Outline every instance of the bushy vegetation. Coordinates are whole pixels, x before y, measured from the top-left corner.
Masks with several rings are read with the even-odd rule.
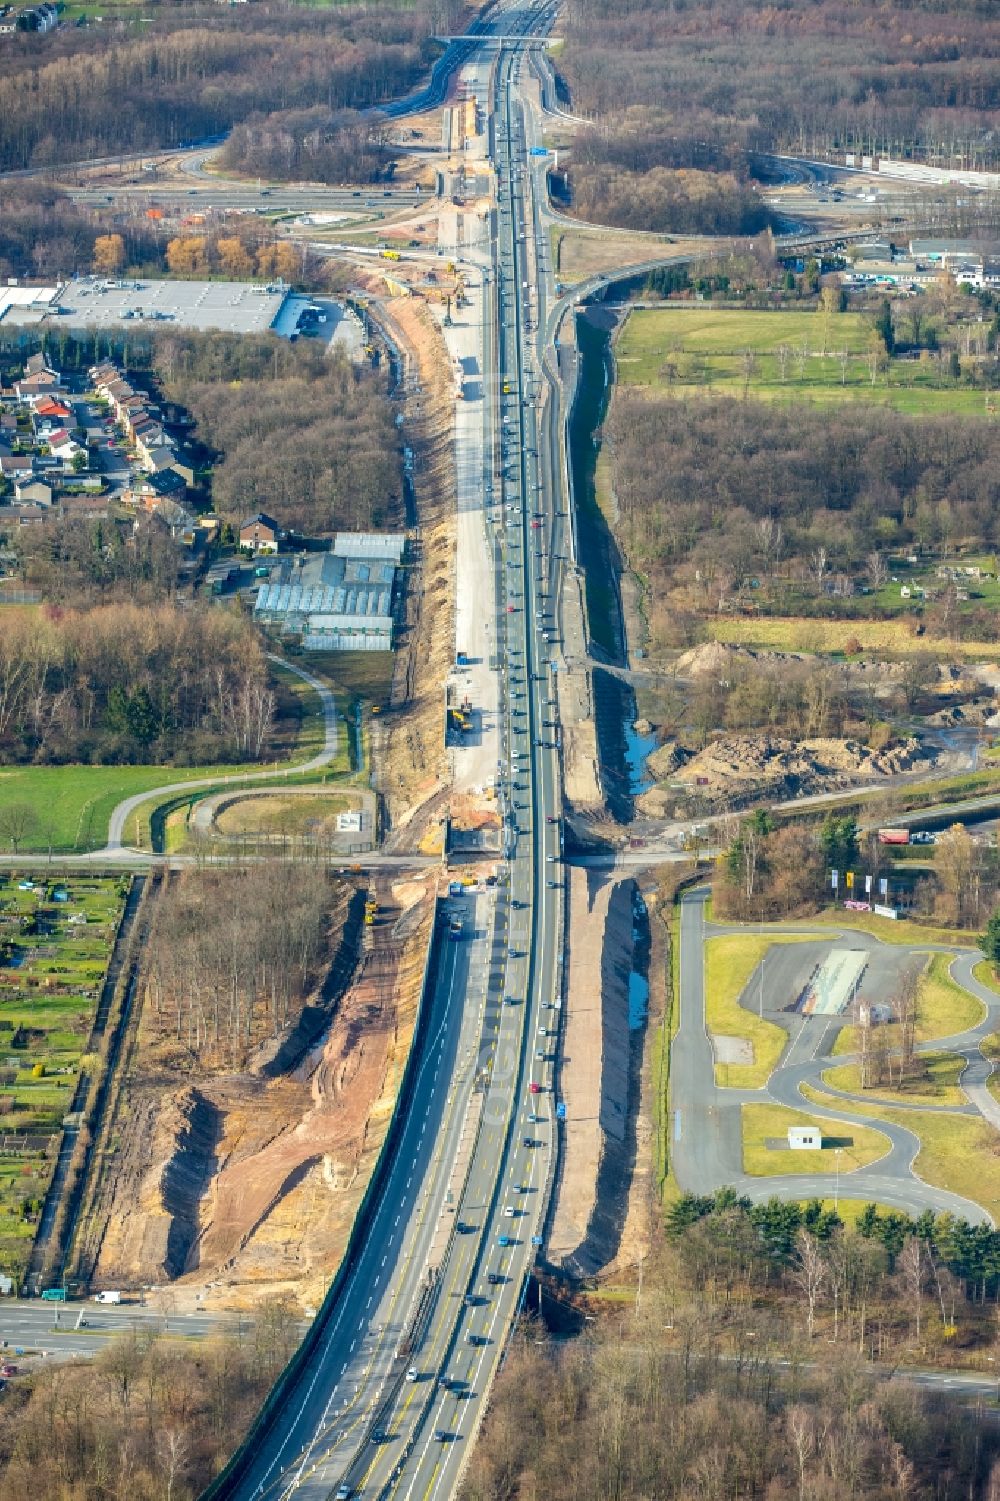
[[[651,579],[650,593],[665,600],[671,583],[688,581],[707,606],[754,586],[760,604],[787,579],[804,595],[822,599],[851,597],[872,556],[889,546],[932,550],[960,541],[971,546],[990,544],[1000,515],[994,477],[1000,465],[1000,430],[991,424],[942,415],[919,420],[891,412],[861,408],[821,411],[720,398],[677,399],[622,391],[617,391],[605,430],[613,458],[613,485],[621,516],[623,542],[632,564]],[[875,583],[885,580],[884,562]]]
[[[197,438],[216,454],[211,492],[218,513],[236,523],[261,508],[284,525],[312,535],[342,529],[380,530],[399,521],[402,496],[401,446],[383,376],[359,368],[343,356],[331,356],[323,345],[301,341],[292,346],[274,336],[169,335],[159,342],[154,360],[168,394],[183,402],[197,420]]]
[[[768,210],[746,178],[746,162],[739,154],[676,135],[675,121],[637,110],[626,118],[581,131],[574,143],[570,179],[574,211],[585,219],[631,229],[694,234],[754,234],[767,226]]]
[[[308,180],[330,183],[375,181],[384,175],[391,157],[385,122],[374,116],[316,106],[307,110],[275,112],[267,115],[255,115],[234,129],[221,154],[221,163],[229,170],[257,174],[279,182]]]
[[[294,1309],[281,1300],[265,1300],[236,1333],[223,1333],[201,1343],[163,1338],[149,1320],[137,1331],[110,1341],[93,1362],[42,1365],[29,1376],[10,1383],[0,1406],[0,1481],[13,1492],[36,1494],[51,1501],[189,1501],[203,1491],[233,1447],[235,1435],[243,1433],[299,1338]]]
[[[340,930],[347,901],[344,886],[333,883],[318,865],[264,863],[241,869],[186,872],[168,885],[161,901],[151,942],[145,1027],[148,1041],[159,1041],[161,1056],[186,1076],[192,1068],[243,1067],[251,1049],[266,1038],[275,1038],[296,1015],[329,954],[330,934]]]

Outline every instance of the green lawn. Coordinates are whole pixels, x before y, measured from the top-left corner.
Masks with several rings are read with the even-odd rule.
[[[825,315],[822,311],[754,311],[688,306],[633,310],[615,346],[620,383],[669,390],[680,396],[751,394],[754,398],[788,404],[805,401],[826,405],[858,402],[887,405],[909,414],[945,412],[984,417],[984,393],[953,384],[932,362],[893,361],[872,380],[868,354],[873,334],[869,320],[857,313]]]
[[[768,936],[750,932],[709,939],[705,945],[705,1000],[707,1028],[710,1034],[743,1038],[749,1041],[753,1050],[753,1062],[748,1064],[716,1063],[716,1083],[726,1087],[758,1087],[764,1084],[777,1064],[785,1045],[786,1035],[782,1028],[753,1014],[739,1005],[739,996],[771,944],[801,941],[816,937],[812,934]]]
[[[82,852],[103,846],[114,807],[125,798],[179,782],[216,779],[220,787],[230,778],[253,774],[279,762],[254,765],[191,767],[151,766],[11,766],[0,768],[0,798],[32,804],[37,822],[21,846],[29,851]],[[288,717],[286,731],[279,724],[277,748],[290,767],[319,753],[324,742],[324,721],[319,697],[309,685],[281,668],[275,669],[280,691],[292,703],[295,712]],[[382,682],[386,669],[366,675],[349,662],[343,671],[343,684],[335,684],[345,701],[362,696],[358,683]],[[342,723],[338,753],[328,772],[346,772],[350,765],[347,726]],[[158,804],[154,798],[130,824],[125,834],[134,840],[143,826],[148,844],[149,815]],[[321,670],[316,675],[333,678],[333,674]]]
[[[936,1052],[921,1055],[920,1060],[925,1074],[901,1091],[883,1086],[873,1086],[870,1092],[886,1099],[915,1104],[938,1105],[960,1105],[965,1103],[965,1096],[958,1082],[966,1060],[960,1055],[943,1052]],[[852,1093],[863,1094],[860,1079],[860,1067],[856,1064],[845,1064],[826,1070],[822,1075],[823,1081],[832,1087]]]
[[[769,1104],[742,1105],[741,1112],[744,1172],[759,1176],[778,1176],[791,1173],[837,1173],[839,1152],[839,1170],[842,1175],[878,1160],[890,1150],[890,1142],[882,1133],[864,1126],[822,1121],[805,1113],[782,1106]],[[799,1126],[821,1126],[824,1132],[822,1150],[793,1151],[768,1148],[767,1140],[787,1139],[788,1127]]]

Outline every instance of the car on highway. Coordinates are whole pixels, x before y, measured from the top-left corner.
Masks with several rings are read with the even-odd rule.
[[[505,1206],[503,1211],[504,1217],[513,1218],[517,1212],[513,1206]]]
[[[513,1245],[514,1241],[511,1237],[504,1235],[498,1235],[498,1245],[503,1248],[509,1247]]]
[[[522,1141],[523,1146],[528,1149],[535,1149],[539,1144],[538,1140],[534,1138],[525,1136]]]
[[[419,1373],[415,1367],[412,1366],[407,1370],[405,1379],[409,1383],[416,1383],[419,1379]]]
[[[453,1435],[448,1431],[441,1429],[436,1429],[434,1435],[435,1441],[442,1444],[451,1442]]]
[[[502,1274],[494,1272],[487,1273],[487,1283],[492,1286],[502,1285],[506,1282],[506,1278]]]
[[[335,1494],[335,1501],[348,1501],[352,1494],[352,1489],[347,1483],[343,1483],[337,1487]]]
[[[539,1083],[532,1081],[528,1086],[530,1094],[536,1094],[541,1093],[542,1087]]]

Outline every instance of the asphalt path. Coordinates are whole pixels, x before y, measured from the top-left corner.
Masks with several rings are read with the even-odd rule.
[[[199,1312],[179,1313],[156,1306],[157,1294],[151,1293],[148,1305],[131,1302],[115,1305],[74,1302],[62,1304],[31,1300],[4,1299],[0,1304],[0,1345],[5,1356],[14,1358],[18,1349],[54,1359],[93,1355],[111,1339],[134,1332],[154,1332],[169,1336],[201,1339],[222,1332],[248,1328],[252,1321],[236,1314]]]
[[[130,815],[154,797],[165,797],[207,786],[239,786],[284,778],[293,773],[297,775],[319,769],[331,762],[337,754],[340,731],[337,718],[335,699],[328,687],[312,674],[297,665],[273,656],[269,658],[310,685],[320,698],[324,716],[324,746],[318,754],[302,763],[271,769],[228,776],[212,776],[164,785],[125,799],[115,807],[111,815],[107,842],[100,854],[106,857],[114,857],[122,851],[124,829]]]
[[[779,1065],[761,1089],[731,1089],[716,1085],[713,1048],[706,1024],[704,981],[704,945],[707,937],[738,929],[706,928],[704,911],[707,889],[700,889],[682,898],[680,936],[680,1025],[671,1049],[670,1151],[678,1184],[688,1192],[709,1193],[728,1185],[753,1199],[830,1197],[836,1181],[833,1174],[787,1174],[758,1178],[742,1171],[741,1106],[750,1103],[777,1103],[841,1126],[869,1125],[889,1140],[887,1155],[866,1167],[840,1173],[837,1188],[844,1196],[884,1203],[916,1216],[928,1208],[937,1213],[948,1212],[974,1223],[991,1222],[988,1214],[974,1201],[925,1183],[912,1167],[920,1146],[919,1137],[904,1126],[866,1115],[865,1106],[876,1099],[828,1089],[820,1077],[825,1069],[851,1061],[850,1055],[832,1056],[829,1049],[841,1023],[830,1017],[788,1016],[782,1009],[761,1006],[762,1013],[788,1030],[790,1041]],[[971,971],[980,954],[962,951],[952,963],[954,978],[981,999],[987,1010],[981,1023],[956,1036],[924,1045],[924,1050],[963,1052],[968,1062],[962,1081],[969,1099],[969,1109],[959,1108],[947,1113],[974,1114],[987,1097],[991,1107],[981,1112],[995,1124],[999,1113],[984,1083],[992,1067],[979,1050],[979,1041],[1000,1026],[1000,998],[976,981]],[[806,1083],[842,1099],[844,1108],[823,1107],[805,1099],[799,1091]],[[844,940],[884,949],[869,935],[846,931]],[[743,994],[752,1006],[759,976],[753,975]],[[835,941],[839,934],[833,929],[823,942]],[[772,966],[769,995],[775,985]],[[902,961],[906,950],[893,953]]]

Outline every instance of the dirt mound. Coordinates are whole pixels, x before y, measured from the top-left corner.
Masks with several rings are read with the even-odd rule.
[[[783,798],[842,789],[931,765],[933,759],[914,738],[882,751],[874,751],[855,741],[826,738],[798,741],[760,736],[727,735],[712,743],[674,773],[675,779],[697,787],[699,795],[711,801],[747,802],[765,797]],[[661,798],[655,791],[639,801],[642,812],[658,812]]]
[[[757,650],[739,645],[710,641],[701,644],[681,654],[675,665],[678,676],[691,679],[710,677],[723,681],[727,680],[738,666],[753,664],[779,665],[788,662],[801,662],[807,659],[803,653],[789,653],[767,650]]]

